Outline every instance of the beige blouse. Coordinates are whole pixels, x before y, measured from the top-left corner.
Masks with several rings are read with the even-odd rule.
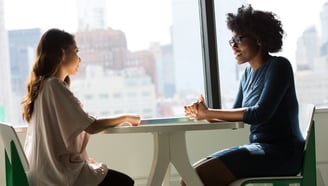
[[[106,165],[89,160],[86,151],[86,147],[89,138],[89,134],[83,131],[96,119],[87,114],[82,108],[79,101],[74,96],[71,91],[67,88],[66,83],[56,78],[50,78],[45,81],[42,89],[34,104],[34,111],[30,122],[28,126],[27,134],[24,148],[30,165],[30,169],[28,173],[28,178],[31,186],[96,186],[103,180],[106,175],[108,170]]]

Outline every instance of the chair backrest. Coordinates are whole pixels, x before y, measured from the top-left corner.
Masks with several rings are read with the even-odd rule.
[[[301,104],[299,108],[299,119],[300,129],[302,133],[304,139],[307,141],[307,138],[308,134],[310,131],[311,125],[310,127],[312,120],[313,122],[313,117],[315,109],[315,106],[312,104]]]
[[[301,173],[303,177],[302,185],[316,185],[316,162],[315,131],[315,123],[313,119],[314,112],[316,107],[312,104],[304,104],[300,106],[299,116],[300,126],[300,128],[303,136],[305,140],[304,154],[303,167]]]
[[[4,146],[5,155],[6,173],[6,185],[9,186],[23,186],[28,185],[28,181],[27,178],[26,173],[29,169],[29,164],[21,144],[14,128],[10,125],[9,124],[0,122],[0,136]]]

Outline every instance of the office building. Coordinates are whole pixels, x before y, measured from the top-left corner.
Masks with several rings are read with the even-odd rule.
[[[327,2],[323,5],[322,10],[320,14],[321,21],[322,35],[322,41],[323,43],[327,43],[328,41],[328,34],[325,33],[328,33],[328,2]]]
[[[319,38],[318,33],[315,26],[311,26],[303,32],[302,36],[297,40],[296,61],[296,67],[297,71],[307,70],[315,68],[314,67],[314,63],[315,59],[319,56]]]
[[[320,15],[321,21],[321,25],[322,31],[321,29],[322,35],[322,39],[320,45],[321,43],[320,51],[320,55],[323,56],[328,56],[328,23],[328,2],[327,2],[323,5],[322,10]]]
[[[296,90],[298,90],[297,94],[300,102],[305,102],[314,103],[318,107],[326,107],[328,104],[328,62],[328,53],[324,53],[327,51],[328,41],[327,42],[328,34],[327,35],[328,27],[328,3],[324,3],[321,14],[321,36],[314,26],[310,27],[303,32],[302,36],[298,38],[297,44],[296,55],[296,59],[297,73],[295,73]]]
[[[11,83],[12,89],[14,94],[22,99],[23,95],[25,94],[26,88],[26,83],[31,71],[31,68],[34,61],[37,44],[42,34],[41,29],[37,28],[32,29],[28,29],[12,30],[8,31],[9,40],[10,46],[9,48],[10,52],[10,59]]]
[[[111,70],[120,69],[124,68],[127,58],[128,52],[126,39],[125,35],[122,31],[118,30],[114,30],[110,28],[104,30],[104,29],[85,31],[80,31],[75,34],[76,40],[80,50],[79,54],[83,62],[81,65],[81,75],[83,75],[87,65],[98,65],[102,66],[106,70]]]
[[[150,76],[146,74],[143,68],[133,67],[115,71],[107,70],[105,71],[100,65],[88,65],[86,71],[86,77],[84,78],[76,79],[72,85],[72,89],[83,104],[85,110],[94,116],[106,116],[127,113],[137,113],[141,115],[145,118],[155,117],[157,112],[156,105],[156,96],[155,87],[151,80]],[[101,82],[103,83],[96,83]]]

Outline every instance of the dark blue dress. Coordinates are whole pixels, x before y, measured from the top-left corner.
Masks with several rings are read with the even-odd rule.
[[[295,175],[300,172],[302,165],[304,141],[299,128],[298,113],[298,103],[295,90],[293,71],[290,62],[285,58],[271,56],[260,68],[254,71],[248,66],[241,80],[237,97],[234,104],[234,108],[249,107],[244,113],[243,121],[250,125],[249,144],[230,148],[219,151],[209,156],[222,159],[226,165],[238,178],[260,176],[276,176]]]

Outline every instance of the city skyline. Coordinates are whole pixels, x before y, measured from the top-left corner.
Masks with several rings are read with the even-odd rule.
[[[185,1],[176,1],[172,5],[172,14],[175,15],[172,20],[172,24],[170,27],[170,38],[172,37],[173,42],[168,44],[173,46],[164,45],[159,42],[153,42],[151,47],[146,50],[140,50],[140,52],[145,51],[153,52],[156,59],[155,63],[157,79],[153,75],[154,84],[162,90],[164,86],[164,81],[161,81],[165,76],[176,77],[174,81],[170,80],[167,85],[184,99],[188,100],[188,94],[192,95],[200,93],[204,90],[203,86],[204,82],[202,73],[202,54],[200,33],[198,20],[197,7],[197,3],[192,4],[182,3]],[[232,97],[233,97],[237,80],[234,69],[236,66],[232,55],[225,55],[232,50],[223,40],[228,40],[230,35],[224,24],[225,17],[224,14],[217,16],[217,28],[220,34],[219,52],[220,72],[221,83],[222,99],[231,101]],[[216,11],[222,13],[233,11],[238,6],[244,2],[240,0],[230,7],[226,6],[222,9],[223,6],[219,3],[215,4]],[[165,65],[160,52],[156,53],[163,46],[173,47],[172,50],[167,50],[168,54]],[[96,45],[96,47],[115,44],[111,42],[103,43],[99,40],[101,42]],[[99,55],[100,59],[103,57],[113,58],[112,53],[108,53],[108,55]],[[296,52],[292,52],[286,57],[290,59]],[[167,68],[166,63],[171,63],[174,67]],[[135,61],[142,60],[142,58],[136,56]],[[167,94],[174,98],[174,92]],[[124,30],[119,30],[118,31],[125,35]],[[322,6],[319,12],[316,13],[319,17]],[[172,71],[176,71],[174,76],[172,75]],[[128,45],[124,50],[130,49]],[[306,29],[299,32],[305,33]],[[9,33],[15,31],[10,29]],[[180,11],[185,9],[190,11]],[[153,70],[148,70],[148,72],[153,72]],[[186,65],[189,69],[186,71]],[[128,37],[126,41],[130,41]],[[301,86],[308,86],[305,84]],[[19,29],[23,31],[25,29]],[[309,61],[303,61],[306,63]],[[175,91],[175,85],[177,88]],[[171,82],[175,84],[170,84]]]
[[[121,30],[125,32],[129,41],[128,45],[130,50],[138,50],[148,48],[151,42],[159,42],[163,44],[171,42],[168,28],[172,25],[172,19],[171,0],[160,0],[156,2],[152,0],[132,1],[132,6],[125,6],[128,0],[115,1],[115,7],[110,4],[114,1],[112,0],[107,1],[108,12],[107,25],[112,28]],[[54,27],[63,28],[70,32],[76,32],[78,27],[77,1],[71,1],[61,0],[55,1],[33,0],[26,1],[22,0],[4,0],[4,7],[6,24],[5,25],[6,29],[10,30],[15,29],[38,28],[47,29]],[[283,25],[288,34],[286,38],[284,50],[283,54],[296,51],[296,39],[302,35],[302,31],[314,24],[319,26],[320,17],[319,13],[326,0],[307,1],[303,0],[297,2],[297,7],[291,13],[289,8],[281,8],[281,3],[286,7],[294,7],[295,1],[276,0],[278,1],[258,0],[248,0],[248,3],[252,4],[255,8],[272,11],[283,18]],[[161,7],[159,11],[155,12],[151,10],[144,9],[149,3],[149,7]],[[30,10],[37,6],[46,8],[40,8],[34,12]],[[302,21],[297,21],[301,16]],[[221,1],[215,1],[217,5]],[[144,10],[139,12],[139,8]],[[162,40],[158,40],[160,35]],[[148,38],[148,42],[143,41]],[[64,15],[60,12],[66,12]],[[139,29],[141,27],[148,29]],[[306,10],[306,14],[302,13]],[[142,32],[148,30],[150,32]]]

